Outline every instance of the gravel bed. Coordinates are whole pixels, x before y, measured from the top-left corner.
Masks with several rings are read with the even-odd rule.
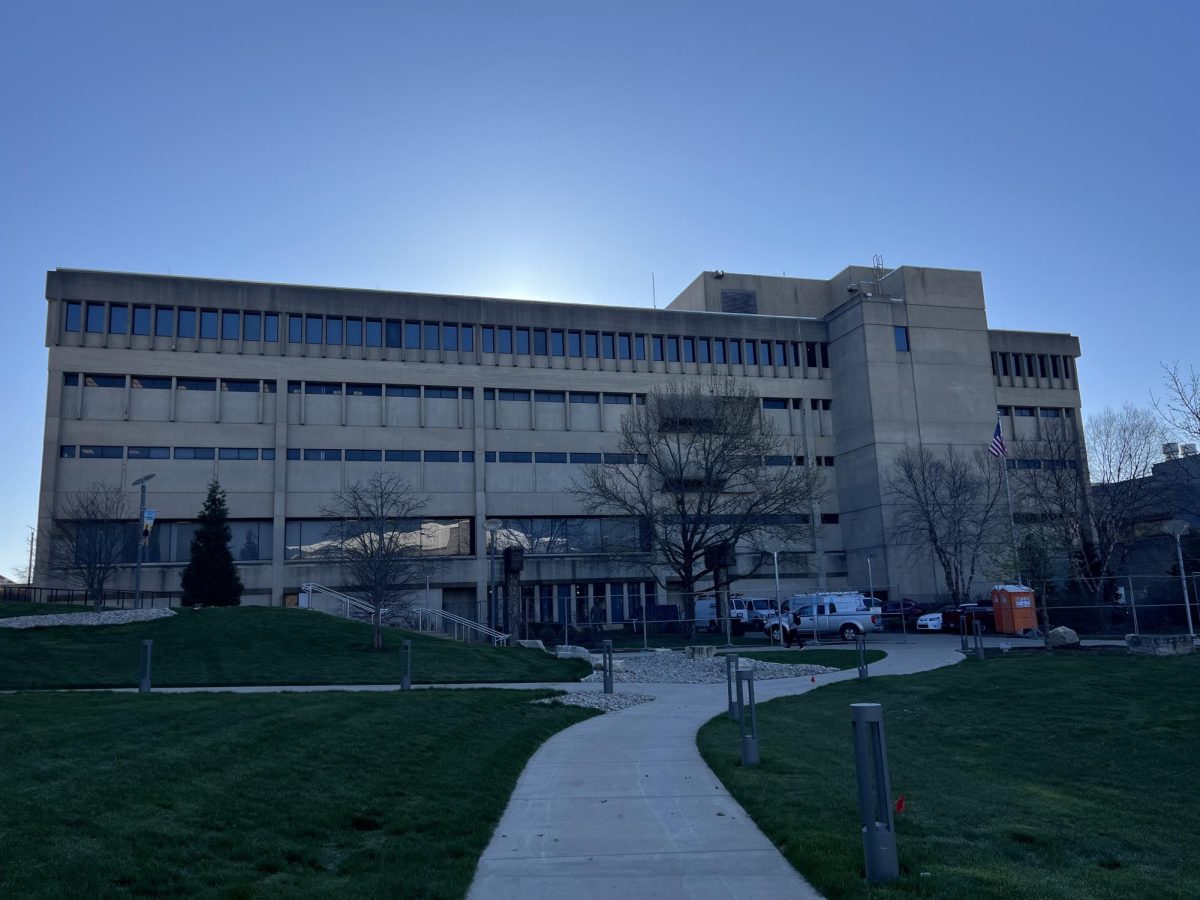
[[[620,657],[623,666],[614,668],[614,681],[626,683],[724,683],[726,679],[726,661],[720,656],[704,659],[688,659],[684,654],[672,652],[629,655]],[[756,679],[780,679],[830,673],[839,670],[816,665],[778,663],[741,659],[740,666],[753,668]],[[581,680],[587,682],[602,682],[603,674],[597,671]]]
[[[92,626],[117,625],[154,620],[174,615],[174,610],[159,608],[160,609],[118,610],[113,611],[24,616],[0,619],[0,627],[21,629],[60,626]]]
[[[608,694],[591,692],[573,692],[559,696],[530,701],[536,704],[555,704],[575,706],[599,710],[603,712],[611,712],[624,709],[643,703],[653,701],[654,697],[650,695],[619,693]]]

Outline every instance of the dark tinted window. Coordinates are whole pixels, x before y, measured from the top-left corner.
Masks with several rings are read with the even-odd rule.
[[[77,387],[79,383],[79,377],[78,373],[64,373],[63,384],[65,386]]]
[[[382,386],[378,384],[362,383],[348,383],[346,386],[346,394],[350,396],[355,396],[378,397],[382,395]]]
[[[564,452],[537,452],[534,460],[538,463],[566,463],[568,460],[568,455]]]
[[[133,334],[138,335],[149,335],[151,332],[151,310],[149,306],[134,306],[133,311]]]
[[[442,324],[442,349],[448,351],[454,351],[458,350],[458,338],[459,330],[457,325],[448,323]]]
[[[129,308],[125,305],[114,305],[109,308],[109,332],[116,334],[127,334],[129,325]]]
[[[406,322],[404,326],[404,347],[407,349],[421,349],[420,322]]]
[[[259,341],[261,337],[261,314],[256,312],[247,312],[243,314],[243,339],[247,341]]]
[[[501,389],[499,392],[499,399],[503,401],[529,402],[531,393],[527,390],[519,390]]]
[[[264,316],[264,340],[267,342],[278,342],[279,338],[279,314],[275,313],[266,313]]]
[[[124,375],[110,375],[102,374],[88,373],[84,375],[84,385],[90,387],[123,388],[126,386],[126,380]]]
[[[527,328],[517,328],[515,331],[515,353],[522,355],[530,355],[530,330]]]
[[[571,403],[599,404],[599,397],[598,393],[592,392],[582,392],[572,391],[569,396]]]
[[[602,462],[602,457],[600,453],[581,452],[574,452],[570,454],[570,462],[576,464],[598,464]]]
[[[788,403],[786,399],[774,398],[763,398],[762,403],[764,409],[788,409]]]
[[[258,380],[238,379],[221,379],[221,386],[222,390],[231,392],[252,393],[258,393],[260,389],[260,383]]]
[[[170,458],[169,448],[164,447],[131,446],[127,448],[127,455],[129,459],[166,459]]]
[[[293,314],[288,315],[288,339],[290,343],[301,343],[303,336],[303,320],[301,316]]]
[[[895,349],[900,352],[909,352],[909,347],[908,330],[906,326],[894,326],[894,337]]]
[[[565,336],[563,331],[555,330],[550,333],[550,347],[551,355],[562,358],[565,354]]]
[[[520,451],[500,451],[498,454],[498,461],[502,463],[532,463],[532,453]]]
[[[568,334],[568,356],[576,358],[582,356],[582,336],[581,332],[571,330]]]
[[[495,352],[495,328],[492,326],[482,326],[482,352],[487,353],[491,353]]]
[[[323,343],[324,324],[322,316],[310,316],[305,317],[305,343],[315,345]]]
[[[401,321],[388,319],[385,323],[385,345],[390,348],[400,348],[404,345],[405,335],[410,335],[407,344],[410,348],[419,348],[419,327],[414,323],[409,323],[406,329]]]
[[[345,455],[346,461],[382,461],[382,451],[378,450],[363,450],[347,449]]]
[[[176,378],[176,390],[205,391],[215,391],[216,387],[215,379],[201,378]]]
[[[587,332],[585,338],[586,356],[589,358],[598,358],[599,354],[598,337],[597,333],[593,332]]]
[[[632,395],[624,393],[606,393],[604,396],[604,403],[607,405],[632,405]]]
[[[105,326],[105,308],[103,303],[88,303],[86,306],[86,330],[91,333],[103,333]]]
[[[378,319],[367,319],[365,322],[365,330],[366,346],[371,347],[380,347],[382,344],[382,321]]]
[[[79,447],[79,454],[80,458],[94,458],[121,459],[124,455],[122,446],[100,445],[83,445]]]
[[[507,327],[502,327],[497,329],[497,352],[505,354],[511,354],[513,350],[512,335],[512,329]]]
[[[534,355],[544,356],[548,354],[548,335],[546,329],[535,329],[533,333],[533,349]]]
[[[216,339],[218,336],[218,312],[215,310],[201,310],[200,317],[200,337],[203,339]]]
[[[82,303],[78,302],[69,302],[65,304],[65,320],[64,327],[67,332],[79,332],[81,328]]]
[[[176,447],[174,450],[174,458],[178,460],[210,460],[214,458],[214,448],[208,447]]]
[[[451,387],[425,386],[424,392],[426,398],[443,399],[457,399],[458,395],[458,388]]]
[[[561,391],[535,391],[535,402],[542,402],[561,403],[565,402],[565,392]]]
[[[64,445],[60,447],[60,452],[59,454],[60,458],[76,458],[76,447],[73,445]]]
[[[419,462],[421,458],[420,451],[412,450],[389,450],[384,452],[386,461],[396,461]]]
[[[131,376],[131,388],[136,389],[170,390],[171,386],[171,380],[169,377],[147,376],[136,376]]]
[[[605,359],[616,359],[615,339],[615,335],[611,333],[605,333],[602,335],[603,355]]]
[[[342,453],[341,449],[305,449],[303,452],[303,459],[309,461],[341,461]]]
[[[340,395],[342,392],[342,383],[338,382],[313,382],[305,382],[304,393],[314,395]]]
[[[348,319],[346,322],[346,334],[345,341],[348,346],[361,346],[363,341],[363,324],[361,319]]]
[[[386,385],[386,396],[391,397],[419,398],[420,394],[420,388],[415,386],[395,385]]]
[[[459,462],[459,451],[426,450],[424,454],[425,462]]]
[[[258,459],[258,447],[222,447],[217,453],[217,459],[239,459],[243,460]]]
[[[439,336],[439,325],[436,323],[424,323],[424,349],[429,350],[438,350],[440,345]]]
[[[343,344],[343,319],[330,317],[326,319],[326,332],[325,339],[327,344],[336,346]]]

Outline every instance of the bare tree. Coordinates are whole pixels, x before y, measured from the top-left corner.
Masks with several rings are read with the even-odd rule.
[[[1155,399],[1154,403],[1156,411],[1169,431],[1183,435],[1195,441],[1200,441],[1200,374],[1193,367],[1183,372],[1178,363],[1163,366],[1164,373],[1165,395]]]
[[[1032,521],[1023,526],[1040,536],[1072,575],[1099,597],[1105,590],[1104,576],[1114,574],[1128,546],[1134,524],[1156,511],[1162,496],[1152,477],[1163,437],[1162,429],[1153,412],[1128,404],[1118,410],[1109,407],[1087,419],[1085,455],[1084,437],[1069,420],[1061,419],[1045,423],[1040,439],[1014,443],[1014,455],[1026,463],[1013,472],[1020,507]]]
[[[82,585],[95,608],[101,608],[105,586],[121,566],[127,563],[137,545],[134,524],[135,511],[121,487],[97,482],[88,491],[66,494],[52,528],[50,561],[52,568],[63,573],[67,578]]]
[[[336,493],[322,513],[332,520],[324,553],[337,560],[345,573],[348,591],[359,595],[372,608],[373,648],[382,649],[382,623],[411,607],[411,594],[414,584],[423,577],[423,560],[421,554],[421,514],[427,499],[414,495],[407,481],[397,475],[381,472]]]
[[[1004,490],[1000,462],[981,450],[968,455],[950,448],[944,455],[936,454],[924,446],[907,447],[896,459],[888,483],[888,494],[895,511],[892,528],[897,538],[919,554],[931,554],[943,572],[949,602],[960,603],[969,599],[972,582],[995,543],[1002,539],[1000,529],[1004,522],[997,512]]]
[[[632,406],[622,421],[615,461],[586,467],[571,491],[589,512],[628,517],[641,523],[640,547],[644,564],[667,569],[682,584],[687,620],[694,620],[696,586],[713,571],[705,563],[705,551],[725,545],[748,546],[761,551],[771,541],[797,541],[811,536],[810,512],[823,496],[823,479],[814,468],[795,465],[795,447],[761,411],[761,401],[751,387],[729,378],[716,378],[676,381],[649,393],[644,405]]]

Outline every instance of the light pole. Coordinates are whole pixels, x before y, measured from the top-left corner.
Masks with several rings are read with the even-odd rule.
[[[489,536],[489,546],[488,550],[489,556],[488,581],[489,605],[488,613],[490,626],[499,631],[497,617],[496,586],[494,580],[494,564],[496,533],[502,526],[501,520],[489,519],[484,522],[484,527]]]
[[[134,609],[141,609],[141,581],[144,550],[148,537],[145,520],[146,516],[146,483],[155,477],[155,473],[150,473],[132,482],[132,486],[140,487],[139,517],[138,524],[139,531],[137,556],[135,572]]]
[[[783,626],[781,610],[780,587],[778,560],[779,549],[773,549],[772,551],[774,569],[776,612],[779,629],[781,644],[783,641]],[[769,639],[773,646],[774,640],[774,632],[769,629]]]
[[[36,538],[36,529],[32,526],[26,526],[31,532],[29,539],[29,558],[27,574],[27,585],[32,588],[34,571],[33,567],[35,542]]]
[[[1174,537],[1177,554],[1177,562],[1189,632],[1189,636],[1194,640],[1195,635],[1190,606],[1190,601],[1188,592],[1181,547],[1181,537],[1189,528],[1188,524],[1180,519],[1172,519],[1163,524],[1163,530]]]

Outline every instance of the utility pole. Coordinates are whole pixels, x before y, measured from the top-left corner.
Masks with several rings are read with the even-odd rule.
[[[144,554],[149,535],[146,520],[146,483],[156,476],[152,473],[134,481],[131,485],[140,487],[139,517],[138,522],[139,533],[135,574],[135,586],[134,609],[140,609],[142,605],[142,595],[141,591],[142,569]]]

